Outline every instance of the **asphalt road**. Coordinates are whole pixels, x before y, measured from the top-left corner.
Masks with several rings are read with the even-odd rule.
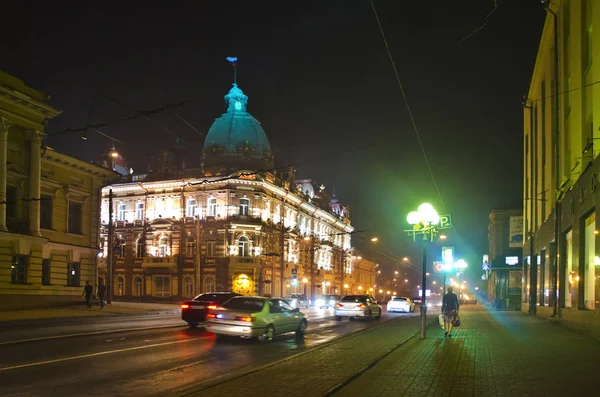
[[[0,396],[119,396],[123,395],[148,396],[172,395],[195,384],[240,369],[259,366],[305,350],[343,335],[376,325],[377,321],[336,322],[332,317],[332,310],[302,310],[309,315],[310,324],[304,341],[297,341],[293,334],[280,336],[271,344],[245,340],[233,340],[217,344],[214,335],[201,328],[191,329],[176,316],[169,315],[138,318],[116,319],[95,323],[75,324],[35,329],[3,330],[0,343]],[[392,318],[412,316],[416,314],[388,314],[384,312],[381,322]]]

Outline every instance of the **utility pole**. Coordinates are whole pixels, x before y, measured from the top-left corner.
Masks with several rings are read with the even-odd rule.
[[[195,251],[196,283],[197,288],[196,291],[196,295],[199,295],[202,291],[202,276],[201,263],[202,241],[202,231],[200,215],[200,211],[197,211],[196,220],[196,253]],[[198,196],[197,207],[195,208],[200,208],[199,204],[200,201]]]
[[[310,272],[311,280],[310,278],[311,284],[311,299],[314,299],[316,291],[315,285],[316,281],[315,276],[315,264],[314,260],[315,252],[315,239],[314,230],[313,232],[313,236],[311,237],[310,258]]]
[[[423,239],[423,246],[422,269],[422,302],[420,307],[421,313],[421,323],[420,338],[425,340],[426,334],[426,317],[427,313],[426,294],[427,268],[426,264],[427,258],[427,239],[425,236]]]
[[[285,225],[284,221],[285,209],[285,202],[286,198],[284,198],[281,208],[280,213],[280,222],[281,226],[280,239],[280,281],[281,279],[280,286],[280,296],[284,298],[284,274],[285,252]]]
[[[111,188],[109,191],[109,219],[108,228],[107,267],[107,287],[108,291],[107,298],[107,304],[111,304],[113,295],[113,276],[112,272],[113,264],[114,237],[113,212],[113,192]]]

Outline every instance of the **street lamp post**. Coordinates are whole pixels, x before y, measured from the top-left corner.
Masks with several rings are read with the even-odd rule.
[[[468,266],[466,262],[464,260],[460,259],[455,263],[454,267],[459,270],[459,302],[462,296],[462,287],[463,289],[462,280],[462,274],[464,271]]]
[[[419,206],[417,211],[413,211],[408,214],[407,219],[408,224],[413,226],[412,230],[406,230],[413,236],[413,240],[416,241],[416,236],[420,234],[423,238],[422,241],[423,245],[422,272],[422,283],[421,294],[422,300],[420,308],[421,318],[421,327],[420,338],[423,339],[426,337],[426,317],[427,311],[426,296],[427,274],[427,242],[433,240],[438,231],[436,227],[440,221],[440,217],[431,204],[425,203]]]

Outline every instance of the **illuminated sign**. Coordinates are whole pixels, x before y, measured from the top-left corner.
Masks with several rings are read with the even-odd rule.
[[[505,263],[508,265],[513,266],[518,264],[519,262],[519,257],[517,256],[509,256],[505,258]]]
[[[482,263],[487,264],[485,263],[489,263],[489,256],[490,255],[486,254],[484,256],[483,254],[483,259]]]
[[[442,250],[442,258],[445,263],[453,263],[453,253],[454,247],[443,247]]]
[[[425,289],[425,293],[426,297],[430,296],[431,294],[431,290],[427,289],[426,291]],[[422,290],[419,290],[419,295],[417,296],[422,297]]]

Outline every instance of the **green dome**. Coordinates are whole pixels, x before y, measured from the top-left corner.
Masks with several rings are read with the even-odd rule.
[[[203,152],[203,160],[205,168],[228,168],[222,172],[232,172],[232,168],[243,169],[263,169],[272,168],[272,158],[271,147],[266,134],[259,121],[246,112],[248,98],[235,83],[225,98],[227,105],[227,112],[215,120],[206,137]]]

